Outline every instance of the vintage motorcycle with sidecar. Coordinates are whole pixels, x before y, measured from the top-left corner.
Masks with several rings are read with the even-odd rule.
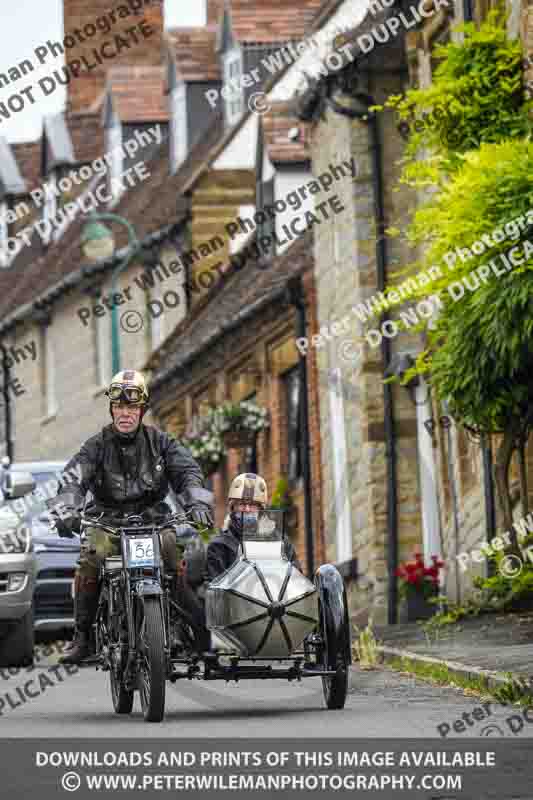
[[[106,558],[102,568],[98,608],[95,625],[95,656],[88,661],[110,674],[112,700],[115,713],[131,713],[135,691],[139,691],[144,720],[158,722],[164,717],[166,682],[186,679],[238,681],[246,678],[299,680],[321,676],[327,709],[343,709],[347,696],[351,658],[350,630],[345,588],[341,575],[333,565],[327,564],[317,568],[312,582],[284,557],[283,511],[269,508],[258,516],[242,514],[243,534],[239,557],[229,569],[210,582],[207,578],[204,540],[183,511],[173,515],[160,525],[144,525],[141,517],[128,517],[122,525],[115,527],[96,522],[102,528],[120,536],[120,556]],[[159,531],[171,525],[175,528],[178,551],[181,556],[181,576],[166,574],[160,552]],[[95,518],[82,514],[82,527],[95,524]]]

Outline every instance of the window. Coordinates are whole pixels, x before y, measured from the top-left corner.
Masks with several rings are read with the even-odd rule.
[[[352,560],[353,554],[351,518],[350,511],[350,477],[348,465],[342,374],[339,366],[329,370],[329,393],[330,427],[329,436],[331,444],[333,471],[333,484],[335,492],[334,502],[336,538],[336,560],[341,563]]]
[[[269,237],[271,244],[266,248],[262,248],[263,258],[270,260],[275,254],[275,240],[274,236],[276,223],[271,214],[267,213],[265,221],[258,226],[258,239],[265,237]],[[275,201],[274,194],[274,177],[270,180],[262,184],[262,208],[259,210],[263,210],[267,207],[272,207]]]
[[[338,263],[341,259],[340,250],[340,234],[336,224],[335,218],[333,224],[333,249],[334,263]]]
[[[42,411],[44,418],[54,415],[57,410],[57,405],[55,389],[55,356],[51,334],[51,327],[45,324],[41,329],[41,384]]]
[[[165,315],[164,306],[161,300],[161,287],[150,290],[150,296],[146,298],[151,303],[147,308],[147,316],[149,323],[150,349],[154,350],[160,345],[164,338],[164,321]]]
[[[242,77],[242,62],[240,50],[233,50],[225,56],[224,63],[224,85],[229,90],[227,99],[225,101],[225,106],[226,120],[229,125],[235,124],[243,113],[244,108],[243,95],[243,91],[241,83]]]
[[[283,379],[285,394],[286,422],[287,426],[287,472],[289,481],[293,482],[302,477],[302,467],[301,450],[302,436],[301,403],[301,384],[299,367],[295,367],[284,374]]]
[[[174,174],[186,157],[188,149],[187,108],[186,97],[186,86],[182,82],[174,91],[172,95],[171,134],[171,142],[172,174]]]
[[[122,147],[122,127],[120,123],[116,123],[107,129],[106,151],[111,154],[111,164],[108,172],[109,180],[109,192],[113,197],[113,201],[117,201],[122,193],[122,186],[120,178],[123,172],[123,159],[124,157]]]
[[[93,345],[94,361],[93,359],[95,384],[98,388],[108,385],[110,378],[110,355],[111,341],[109,315],[102,317],[97,317],[93,314]]]
[[[7,268],[21,249],[20,245],[10,248],[8,240],[10,232],[8,218],[9,207],[7,201],[0,202],[0,268]]]
[[[44,184],[45,196],[45,200],[43,208],[43,220],[45,223],[50,222],[50,230],[44,230],[43,239],[44,244],[48,244],[52,238],[51,234],[54,228],[53,223],[58,211],[57,196],[57,176],[54,170],[49,175],[48,181]]]
[[[258,468],[257,463],[257,434],[252,445],[245,448],[243,452],[242,461],[240,469],[241,472],[246,472],[257,473]],[[247,397],[246,402],[256,403],[257,399],[256,394]]]

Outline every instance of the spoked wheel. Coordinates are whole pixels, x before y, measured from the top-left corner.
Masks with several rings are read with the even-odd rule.
[[[114,711],[118,714],[128,714],[132,711],[134,700],[134,690],[128,690],[125,688],[118,670],[116,671],[112,668],[110,671],[110,676],[111,692]]]
[[[322,665],[329,670],[335,670],[335,675],[322,677],[323,691],[327,708],[331,710],[344,709],[349,685],[349,667],[351,660],[350,632],[347,605],[346,595],[341,576],[336,569],[330,565],[326,565],[319,570],[318,580],[319,586],[319,609],[320,631],[323,642],[322,653]],[[326,566],[336,573],[325,573]]]
[[[166,671],[163,622],[160,604],[157,598],[144,598],[144,617],[139,638],[139,645],[141,656],[141,663],[139,673],[139,683],[141,704],[145,721],[150,722],[162,722],[164,715],[166,680]]]

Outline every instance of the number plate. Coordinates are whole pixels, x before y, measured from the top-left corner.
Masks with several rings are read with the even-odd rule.
[[[132,567],[154,566],[153,540],[150,536],[145,538],[133,538],[129,539],[129,566]]]

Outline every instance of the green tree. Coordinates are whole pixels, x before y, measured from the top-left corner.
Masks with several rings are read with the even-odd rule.
[[[531,103],[524,97],[521,44],[507,40],[502,12],[493,12],[478,31],[473,25],[463,26],[465,41],[440,47],[437,54],[441,59],[431,88],[409,90],[404,97],[391,97],[386,105],[394,108],[411,131],[402,178],[408,185],[432,187],[432,192],[415,214],[406,236],[411,244],[424,246],[424,257],[407,269],[407,273],[437,265],[440,269],[433,279],[412,294],[411,300],[438,294],[441,303],[438,319],[420,324],[426,335],[426,347],[405,380],[416,374],[425,374],[441,400],[446,399],[456,422],[480,433],[503,433],[496,458],[495,478],[506,529],[512,531],[512,510],[509,489],[509,465],[515,449],[522,453],[533,419],[533,233],[531,203],[533,192],[533,144],[529,141]],[[523,262],[509,271],[502,257],[514,246]],[[493,234],[496,229],[504,232],[497,242]],[[465,250],[478,242],[475,251]],[[512,549],[519,549],[515,536]],[[417,159],[424,152],[426,160]]]

